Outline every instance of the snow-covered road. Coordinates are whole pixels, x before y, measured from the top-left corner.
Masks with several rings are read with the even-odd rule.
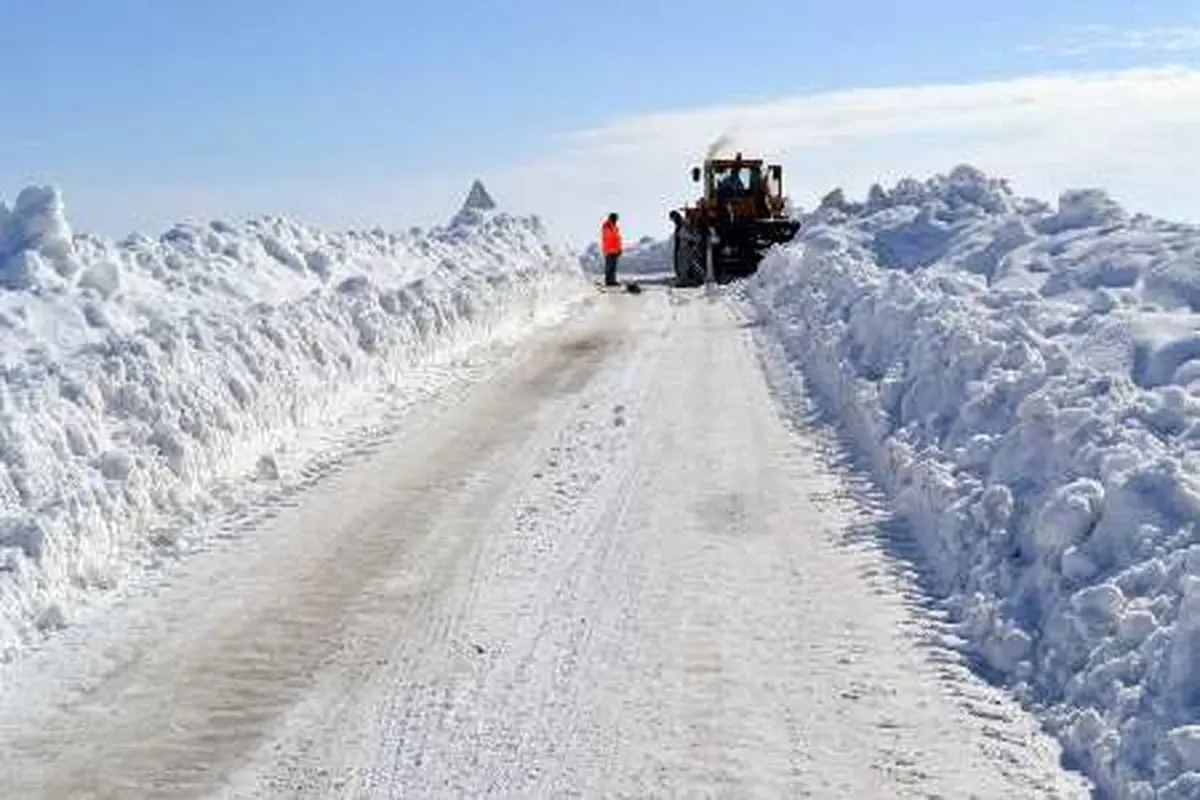
[[[1058,766],[1056,746],[1012,700],[974,677],[955,655],[910,575],[883,550],[885,520],[820,427],[789,423],[772,395],[749,328],[725,300],[651,285],[643,295],[604,295],[564,326],[538,334],[447,381],[443,399],[407,413],[365,449],[300,492],[280,499],[217,551],[194,556],[156,596],[133,597],[106,617],[10,667],[0,683],[0,798],[226,797],[230,798],[672,796],[868,798],[929,797],[1088,797],[1084,784]]]

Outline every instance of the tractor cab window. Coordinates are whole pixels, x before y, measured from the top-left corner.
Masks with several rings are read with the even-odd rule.
[[[747,172],[746,185],[749,191],[756,194],[760,191],[763,185],[763,177],[759,168],[749,168],[743,171]]]
[[[782,194],[782,184],[780,176],[769,172],[764,182],[766,187],[766,193],[772,197],[780,197]]]
[[[724,197],[739,196],[758,189],[761,184],[761,175],[758,169],[748,167],[719,169],[714,172],[714,186],[719,196]]]

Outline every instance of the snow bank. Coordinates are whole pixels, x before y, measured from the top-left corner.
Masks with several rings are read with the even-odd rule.
[[[333,426],[353,405],[402,381],[412,366],[522,326],[586,288],[578,259],[550,245],[539,221],[500,214],[480,185],[451,224],[429,231],[324,233],[285,219],[265,218],[242,224],[177,225],[157,239],[136,235],[118,243],[72,234],[57,190],[35,187],[21,191],[12,210],[0,203],[0,577],[0,657],[10,656],[29,638],[66,623],[74,603],[120,579],[133,550],[220,505],[226,483],[278,477],[277,447],[301,432]]]
[[[1114,797],[1200,797],[1200,334],[1200,229],[1128,213],[1099,190],[1064,192],[1056,206],[1014,196],[1006,184],[963,166],[946,176],[873,188],[865,202],[850,203],[834,192],[810,215],[795,242],[771,253],[745,291],[785,350],[846,428],[901,512],[914,522],[940,588],[981,659],[1043,713],[1073,759]]]

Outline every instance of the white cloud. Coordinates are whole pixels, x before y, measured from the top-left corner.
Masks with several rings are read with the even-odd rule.
[[[1200,217],[1200,196],[1193,177],[1200,173],[1200,149],[1194,145],[1200,126],[1200,70],[1175,67],[1105,72],[1040,75],[983,83],[881,87],[822,93],[763,102],[656,113],[619,119],[601,128],[572,133],[556,141],[543,157],[518,167],[498,171],[487,180],[503,207],[542,213],[549,223],[577,241],[591,240],[608,210],[621,211],[627,234],[665,234],[668,209],[693,197],[688,171],[718,137],[728,134],[745,153],[760,152],[785,164],[785,180],[795,201],[808,206],[835,185],[860,195],[875,181],[889,182],[907,175],[923,177],[966,162],[1011,179],[1019,191],[1052,199],[1065,187],[1103,186],[1131,208],[1171,216]]]
[[[578,244],[593,240],[607,211],[620,211],[628,235],[668,233],[667,211],[695,197],[688,172],[715,140],[726,134],[746,153],[759,152],[784,164],[787,189],[800,205],[810,206],[836,185],[860,197],[874,181],[891,182],[908,175],[921,178],[966,162],[1013,181],[1016,190],[1052,200],[1065,187],[1105,187],[1129,208],[1167,216],[1200,219],[1200,148],[1195,144],[1200,125],[1200,69],[1179,67],[1031,76],[993,82],[865,88],[714,107],[677,110],[620,118],[599,128],[574,132],[550,141],[538,159],[480,174],[503,208],[520,213],[539,213],[555,229]],[[326,227],[381,227],[396,229],[444,221],[458,208],[474,175],[454,166],[449,173],[383,176],[354,183],[317,183],[304,179],[260,185],[215,180],[204,186],[159,186],[59,175],[32,176],[62,186],[75,229],[121,235],[133,229],[156,232],[177,219],[239,218],[260,213],[283,214]],[[0,196],[27,183],[0,170]]]
[[[1105,25],[1087,25],[1057,41],[1027,46],[1024,51],[1067,57],[1090,55],[1103,52],[1170,53],[1174,54],[1200,51],[1200,25],[1183,25],[1136,29],[1121,28]]]

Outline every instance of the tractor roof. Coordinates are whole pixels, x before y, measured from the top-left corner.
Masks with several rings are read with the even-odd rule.
[[[719,158],[709,159],[707,162],[710,166],[718,168],[739,167],[749,167],[762,166],[764,160],[760,158],[745,158],[740,156],[732,158]]]

